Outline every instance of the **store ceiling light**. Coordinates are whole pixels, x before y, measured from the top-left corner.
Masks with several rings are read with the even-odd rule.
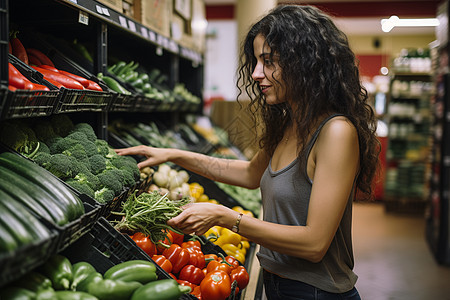
[[[392,16],[388,19],[382,19],[381,21],[382,31],[385,32],[389,32],[395,27],[423,27],[438,26],[439,24],[439,20],[435,18],[431,18],[411,19],[401,19],[397,16]]]

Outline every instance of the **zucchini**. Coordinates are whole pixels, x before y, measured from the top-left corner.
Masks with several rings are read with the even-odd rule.
[[[18,244],[13,235],[8,229],[8,228],[3,225],[2,220],[3,216],[1,219],[0,217],[0,253],[11,252],[18,248]]]
[[[121,280],[126,282],[135,281],[145,284],[151,281],[157,280],[156,267],[154,263],[149,261],[143,260],[130,260],[118,264],[108,269],[104,274],[104,279]]]
[[[4,204],[0,201],[0,209],[1,215],[0,222],[0,226],[4,228],[10,232],[14,239],[17,243],[18,247],[25,245],[30,244],[34,242],[35,238],[31,232],[29,231],[29,227],[27,227],[14,216]],[[9,201],[11,198],[5,198],[5,201]]]
[[[44,207],[51,216],[51,221],[58,225],[64,225],[69,222],[66,210],[67,210],[61,203],[50,194],[44,190],[40,187],[30,182],[21,176],[17,174],[6,168],[0,166],[0,173],[1,177],[9,181],[14,182],[18,189],[22,189],[28,193],[34,199]]]
[[[35,239],[40,240],[48,239],[50,237],[50,233],[48,229],[34,216],[23,206],[3,191],[0,190],[0,203],[2,203],[18,221],[29,228],[28,231],[33,235]]]
[[[23,205],[38,215],[50,221],[52,218],[45,208],[37,201],[30,196],[26,191],[26,189],[19,188],[16,184],[16,180],[12,181],[7,180],[3,177],[0,177],[0,190],[4,191],[14,198]]]
[[[68,216],[70,221],[75,220],[85,213],[84,205],[80,198],[78,197],[56,177],[46,170],[33,162],[27,159],[10,152],[4,152],[0,154],[0,164],[27,178],[29,180],[43,187],[43,189],[53,194],[69,208],[69,214]]]

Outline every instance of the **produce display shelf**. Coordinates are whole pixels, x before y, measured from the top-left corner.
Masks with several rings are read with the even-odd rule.
[[[137,109],[135,107],[137,102],[135,98],[132,95],[128,95],[119,93],[113,93],[113,97],[112,98],[111,103],[108,109],[109,112],[129,112],[134,111]]]
[[[135,100],[135,105],[133,109],[133,111],[140,112],[153,112],[158,110],[158,108],[162,102],[160,100],[149,98],[144,96],[138,95]]]

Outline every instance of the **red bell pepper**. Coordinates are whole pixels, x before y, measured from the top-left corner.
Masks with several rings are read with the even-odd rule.
[[[203,300],[224,300],[228,298],[231,293],[231,279],[229,275],[223,271],[219,270],[208,273],[200,285],[201,295]]]
[[[173,243],[177,244],[181,246],[184,240],[184,234],[181,234],[176,232],[172,230],[169,230],[169,231],[171,234],[173,238]]]
[[[11,85],[8,85],[8,89],[11,91],[16,91],[17,89],[17,88]]]
[[[196,248],[187,248],[185,249],[189,251],[190,257],[189,264],[193,265],[201,269],[205,268],[206,267],[206,263],[205,256],[201,250],[197,250]]]
[[[33,90],[42,90],[49,91],[49,88],[43,85],[33,83],[15,68],[13,64],[9,63],[8,77],[9,75],[9,85],[14,87],[18,89]]]
[[[163,255],[170,260],[171,264],[172,262],[173,270],[172,268],[173,273],[178,274],[184,266],[188,264],[189,262],[190,255],[188,251],[180,246],[176,244],[172,244],[170,247],[163,251]]]
[[[153,255],[152,258],[153,261],[157,264],[164,270],[168,273],[171,273],[173,268],[172,264],[165,256],[161,255]]]
[[[248,284],[249,280],[249,275],[246,269],[242,266],[239,266],[232,270],[230,275],[231,279],[232,282],[237,281],[237,284],[240,289],[244,289]]]
[[[188,265],[184,266],[181,270],[178,276],[178,279],[185,280],[197,285],[201,283],[201,282],[205,277],[205,276],[201,269],[193,265]]]
[[[227,256],[223,259],[231,265],[233,269],[239,266],[240,266],[240,265],[239,261],[235,258],[231,256],[227,255],[229,256]]]
[[[149,237],[144,234],[140,232],[137,232],[131,237],[133,240],[137,245],[139,247],[146,253],[151,257],[156,254],[156,247]]]
[[[231,274],[232,269],[231,265],[225,262],[222,262],[212,261],[210,262],[209,262],[206,268],[207,270],[207,274],[211,273],[212,272],[220,270],[226,272],[228,275]]]

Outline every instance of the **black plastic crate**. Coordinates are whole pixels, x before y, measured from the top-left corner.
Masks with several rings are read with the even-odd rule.
[[[110,108],[109,106],[108,111],[113,112],[127,112],[138,111],[135,107],[137,103],[137,99],[133,95],[129,95],[118,93],[112,92],[113,97],[112,98]]]
[[[92,228],[90,232],[81,238],[61,253],[73,263],[83,261],[88,262],[94,266],[98,272],[104,274],[107,270],[113,266],[126,261],[135,260],[144,260],[154,262],[158,279],[170,279],[172,277],[151,259],[152,258],[136,245],[136,244],[128,235],[119,233],[105,218],[100,218]],[[186,294],[179,299],[197,299],[195,296]]]
[[[62,95],[59,100],[53,112],[54,114],[61,113],[80,112],[85,111],[106,111],[112,99],[112,94],[108,92],[104,92],[88,90],[81,90],[61,88]]]
[[[147,97],[138,95],[136,99],[136,104],[134,107],[134,111],[139,112],[153,112],[157,110],[159,105],[161,104],[161,100],[154,99]]]
[[[59,100],[60,95],[59,91],[41,91],[19,90],[13,91],[15,92],[9,91],[2,109],[1,119],[5,119],[29,117],[48,116],[52,114],[55,107]]]
[[[7,97],[9,96],[9,91],[7,86],[0,85],[0,117],[1,119],[3,108],[4,106],[7,101]]]
[[[58,238],[57,232],[51,231],[51,236],[47,239],[36,241],[28,245],[23,246],[11,253],[0,254],[0,287],[4,286],[39,266],[51,256],[55,252]]]

